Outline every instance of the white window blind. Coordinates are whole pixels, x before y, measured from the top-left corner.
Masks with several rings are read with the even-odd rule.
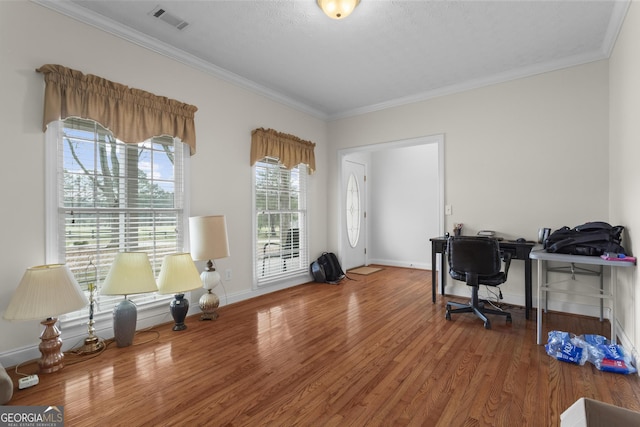
[[[307,167],[301,164],[289,171],[276,160],[268,158],[258,162],[254,165],[255,223],[255,275],[258,285],[298,274],[308,271],[308,262],[306,213],[307,191]]]
[[[94,121],[74,118],[63,121],[57,140],[57,240],[58,262],[66,263],[84,290],[92,283],[100,286],[107,274],[117,253],[125,251],[147,252],[157,278],[164,255],[182,251],[184,231],[184,150],[180,141],[167,136],[157,137],[138,144],[126,144],[114,138],[110,132]],[[111,310],[123,297],[102,296],[97,292],[97,313]],[[138,305],[160,300],[166,301],[170,296],[156,294],[132,295],[131,298]],[[86,316],[84,310],[64,316],[65,320]]]

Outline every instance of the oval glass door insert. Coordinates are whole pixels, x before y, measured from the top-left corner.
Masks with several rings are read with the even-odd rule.
[[[352,172],[347,182],[346,205],[346,219],[347,231],[349,243],[352,248],[356,247],[358,242],[360,231],[361,222],[360,221],[360,193],[358,183],[355,175]]]

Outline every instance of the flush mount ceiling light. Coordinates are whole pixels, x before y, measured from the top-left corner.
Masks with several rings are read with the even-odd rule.
[[[317,0],[317,4],[323,11],[326,15],[333,19],[337,19],[338,20],[343,19],[350,15],[356,7],[359,4],[360,0]]]

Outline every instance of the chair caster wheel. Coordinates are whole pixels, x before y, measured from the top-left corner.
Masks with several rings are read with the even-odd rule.
[[[484,321],[484,325],[485,329],[491,329],[491,325],[489,321],[485,322]]]
[[[512,318],[510,315],[506,317],[507,324],[508,323],[512,323]]]
[[[445,319],[447,320],[451,320],[451,316],[450,309],[451,309],[450,305],[447,305],[446,308]]]

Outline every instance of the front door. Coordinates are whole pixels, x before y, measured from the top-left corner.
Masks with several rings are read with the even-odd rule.
[[[342,262],[345,271],[351,268],[366,265],[366,232],[365,219],[366,221],[365,202],[366,188],[365,165],[357,162],[347,160],[344,162],[342,192],[344,210],[342,214],[343,231],[346,237],[343,241],[344,255]]]

